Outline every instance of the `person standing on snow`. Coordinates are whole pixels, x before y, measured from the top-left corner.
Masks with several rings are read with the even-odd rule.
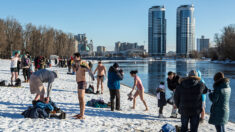
[[[85,89],[87,88],[86,75],[85,73],[88,72],[94,82],[94,76],[91,71],[87,63],[86,62],[81,60],[81,56],[80,53],[74,53],[74,59],[75,65],[74,63],[73,68],[76,73],[76,80],[78,87],[77,86],[78,90],[78,97],[80,108],[80,114],[78,114],[72,117],[75,117],[77,119],[85,119],[85,98],[84,100],[85,96]]]
[[[116,97],[116,110],[120,111],[121,110],[120,107],[120,80],[123,80],[123,72],[119,67],[118,63],[114,63],[113,66],[110,67],[108,73],[108,86],[110,93],[111,107],[111,111],[114,111],[114,100]]]
[[[171,71],[169,71],[168,74],[167,82],[168,86],[168,89],[173,92],[173,95],[172,96],[174,97],[175,90],[176,88],[179,84],[179,82],[178,82],[180,78],[180,76],[176,75],[177,74]],[[172,111],[170,118],[177,118],[177,108],[174,102],[174,98],[173,100],[173,104]]]
[[[179,107],[179,112],[181,115],[181,132],[187,132],[188,130],[188,124],[190,121],[190,132],[197,132],[198,130],[200,115],[200,114],[202,110],[202,94],[203,94],[207,93],[207,89],[206,89],[204,84],[202,83],[201,78],[198,77],[198,73],[194,70],[193,70],[189,72],[188,77],[180,79],[179,83],[181,84],[176,88],[174,97],[175,103],[178,109]]]
[[[211,124],[215,125],[216,131],[219,132],[225,132],[225,123],[226,125],[229,119],[229,113],[230,109],[229,108],[229,104],[231,93],[231,88],[229,84],[229,79],[224,77],[224,74],[221,72],[219,72],[214,75],[214,83],[213,88],[214,88],[213,92],[209,93],[209,98],[212,103],[211,107],[210,112],[209,124]]]

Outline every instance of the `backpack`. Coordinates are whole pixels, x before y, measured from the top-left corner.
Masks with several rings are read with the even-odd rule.
[[[21,85],[21,81],[18,77],[15,82],[15,86],[20,87]]]
[[[161,131],[159,132],[176,132],[176,128],[172,125],[167,123],[168,124],[163,125]]]

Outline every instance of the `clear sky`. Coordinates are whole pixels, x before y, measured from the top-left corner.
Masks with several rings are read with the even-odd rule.
[[[108,50],[113,50],[115,42],[120,41],[137,42],[142,45],[144,43],[147,50],[148,34],[148,10],[151,6],[158,5],[164,5],[166,9],[167,29],[167,51],[171,50],[175,50],[176,44],[176,11],[177,7],[183,4],[194,4],[195,8],[196,30],[196,38],[197,38],[204,34],[206,38],[210,38],[213,43],[214,33],[220,33],[223,27],[231,24],[235,24],[235,0],[0,0],[0,18],[14,17],[23,25],[30,23],[38,26],[41,25],[45,25],[68,32],[75,34],[82,33],[86,33],[89,40],[92,39],[95,47],[99,45],[103,45],[107,47]]]

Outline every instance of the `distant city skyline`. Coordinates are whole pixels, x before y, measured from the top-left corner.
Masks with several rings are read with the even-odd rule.
[[[101,0],[97,1],[91,0],[72,0],[68,1],[60,0],[42,0],[38,1],[24,0],[20,1],[16,0],[10,0],[6,1],[1,1],[0,16],[1,19],[6,19],[7,17],[11,17],[15,18],[23,25],[31,23],[37,26],[44,25],[65,31],[73,33],[74,35],[82,33],[86,33],[88,38],[93,40],[94,46],[103,45],[107,48],[107,51],[114,50],[115,42],[119,41],[128,42],[136,42],[142,46],[144,43],[146,49],[148,49],[148,9],[153,6],[162,5],[166,8],[167,30],[167,36],[166,47],[167,51],[176,50],[176,9],[181,5],[188,5],[193,4],[195,8],[196,27],[195,34],[195,38],[199,38],[203,35],[208,38],[213,42],[215,33],[220,33],[223,27],[232,24],[234,24],[235,20],[234,14],[235,10],[234,6],[235,2],[234,0],[227,0],[223,1],[219,0],[203,0],[199,1],[187,0],[175,0],[173,3],[172,0],[136,0],[120,1],[116,0],[112,1],[108,0]]]

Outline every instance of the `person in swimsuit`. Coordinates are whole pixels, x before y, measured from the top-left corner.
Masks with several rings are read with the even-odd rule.
[[[10,71],[11,69],[11,85],[13,85],[13,80],[15,77],[15,81],[18,77],[18,73],[17,64],[19,60],[20,62],[19,53],[17,52],[16,51],[14,55],[11,59],[11,66]]]
[[[75,117],[77,119],[85,119],[84,115],[85,109],[85,99],[84,101],[85,94],[85,90],[87,86],[85,72],[88,72],[89,74],[92,78],[94,81],[94,77],[87,63],[86,62],[81,60],[81,56],[80,53],[74,53],[74,60],[75,64],[73,66],[74,71],[76,71],[76,79],[78,86],[78,97],[80,108],[80,114],[78,114],[72,117]]]
[[[146,107],[145,111],[148,111],[148,107],[144,99],[144,88],[142,82],[138,76],[137,75],[138,71],[137,70],[135,71],[131,71],[130,74],[134,79],[134,83],[131,93],[131,95],[134,90],[136,86],[137,88],[137,90],[134,95],[133,100],[133,105],[132,109],[135,109],[136,102],[136,98],[139,94],[141,100],[145,106]]]
[[[99,61],[98,64],[97,68],[95,69],[94,74],[98,71],[97,76],[97,93],[96,91],[97,95],[99,92],[99,85],[101,85],[101,94],[103,94],[103,84],[104,76],[106,76],[106,70],[105,65],[104,67],[101,61]]]

